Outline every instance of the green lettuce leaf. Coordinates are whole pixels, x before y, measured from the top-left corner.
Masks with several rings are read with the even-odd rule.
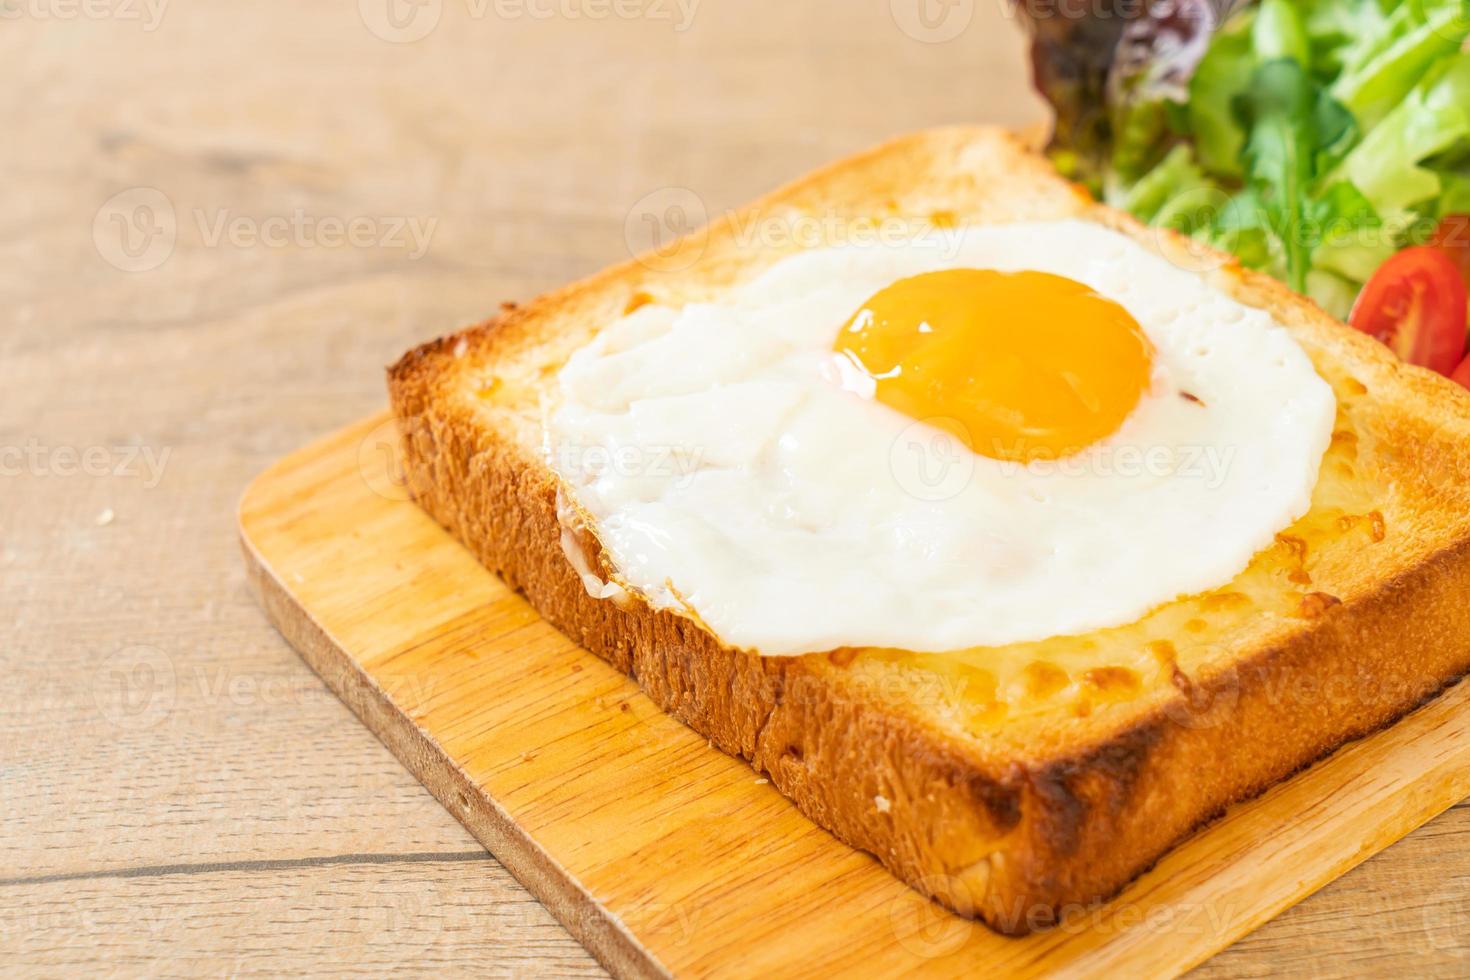
[[[1249,88],[1236,100],[1236,111],[1249,133],[1245,147],[1247,181],[1263,209],[1266,222],[1282,246],[1287,283],[1303,292],[1311,255],[1319,235],[1318,224],[1340,205],[1329,196],[1318,203],[1310,197],[1320,154],[1349,137],[1355,123],[1348,111],[1323,91],[1295,59],[1280,59],[1264,63],[1253,73]]]
[[[1189,82],[1208,49],[1219,20],[1211,0],[1174,0],[1147,5],[1123,27],[1107,77],[1106,91],[1112,147],[1109,181],[1130,183],[1144,176],[1162,157],[1177,135],[1174,125],[1182,115],[1176,109],[1189,98]]]
[[[1341,73],[1332,87],[1333,96],[1347,106],[1365,128],[1373,126],[1391,112],[1418,83],[1437,61],[1458,51],[1470,31],[1470,8],[1461,0],[1410,0],[1397,5],[1384,23],[1345,54]]]
[[[1385,237],[1377,241],[1330,243],[1323,245],[1314,257],[1316,269],[1328,271],[1358,283],[1365,282],[1379,266],[1399,249],[1393,238]]]
[[[1251,27],[1251,43],[1257,58],[1262,62],[1280,59],[1292,59],[1304,67],[1310,66],[1310,48],[1301,6],[1291,0],[1262,0]]]
[[[1330,82],[1341,74],[1346,60],[1354,54],[1354,49],[1364,39],[1387,40],[1386,15],[1378,0],[1304,0],[1300,4],[1311,50],[1311,69],[1315,77]]]
[[[1360,283],[1322,269],[1314,269],[1308,274],[1306,284],[1306,294],[1331,315],[1340,320],[1345,320],[1350,312],[1360,288]]]
[[[1397,234],[1384,222],[1357,188],[1344,181],[1332,185],[1326,193],[1310,199],[1307,205],[1308,222],[1304,237],[1310,252],[1311,267],[1306,278],[1307,293],[1322,301],[1312,289],[1312,272],[1328,272],[1359,285],[1399,247]],[[1321,302],[1324,308],[1336,310],[1336,306]]]
[[[1185,110],[1186,126],[1193,136],[1197,156],[1204,168],[1223,177],[1237,179],[1243,176],[1240,156],[1247,135],[1232,109],[1233,100],[1247,88],[1256,63],[1249,27],[1249,19],[1216,36],[1190,82],[1188,103]]]
[[[1148,224],[1162,224],[1161,216],[1180,195],[1213,185],[1196,165],[1190,146],[1181,144],[1176,146],[1153,168],[1129,187],[1108,198],[1109,204],[1126,210]]]
[[[1234,195],[1214,217],[1207,237],[1216,246],[1237,256],[1243,265],[1284,278],[1284,262],[1281,250],[1277,247],[1266,219],[1266,209],[1254,192],[1248,188]]]
[[[1038,78],[1068,83],[1039,86],[1057,108],[1059,128],[1051,148],[1055,158],[1077,165],[1071,173],[1144,221],[1197,236],[1307,293],[1332,312],[1343,316],[1363,284],[1395,250],[1425,240],[1442,214],[1470,213],[1470,18],[1470,0],[1267,0],[1243,4],[1198,0],[1146,5],[1120,29],[1066,24],[1068,43],[1033,48],[1045,59],[1037,63]],[[1040,23],[1035,34],[1057,40],[1060,30]],[[1016,0],[1023,8],[1044,5],[1044,0]],[[1090,129],[1075,126],[1077,119],[1093,119]]]
[[[1419,164],[1434,155],[1450,149],[1470,134],[1470,53],[1452,55],[1444,60],[1345,157],[1330,179],[1347,179],[1358,187],[1378,211],[1407,208],[1437,197],[1443,187],[1439,174]]]
[[[1470,175],[1459,173],[1442,173],[1437,175],[1444,190],[1439,200],[1435,216],[1440,217],[1452,214],[1470,214]]]

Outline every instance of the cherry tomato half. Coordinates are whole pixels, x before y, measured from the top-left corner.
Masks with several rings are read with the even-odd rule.
[[[1470,214],[1451,214],[1444,217],[1439,223],[1428,244],[1447,253],[1456,264],[1466,282],[1470,284]]]
[[[1467,286],[1457,267],[1444,250],[1421,245],[1401,250],[1379,267],[1364,287],[1349,316],[1351,325],[1387,344],[1402,360],[1450,375],[1460,363],[1465,352],[1467,319]]]

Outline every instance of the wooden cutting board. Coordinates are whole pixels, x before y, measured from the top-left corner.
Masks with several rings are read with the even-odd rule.
[[[1049,973],[1157,975],[1183,972],[1470,794],[1470,684],[1462,683],[1385,732],[1353,744],[1220,820],[1176,849],[1104,908],[1078,912],[1049,932],[1011,940],[949,913],[896,881],[878,863],[814,826],[747,765],[710,747],[705,739],[664,715],[624,676],[557,633],[406,498],[397,471],[392,421],[385,413],[348,428],[279,462],[246,490],[239,520],[247,565],[269,616],[308,663],[437,798],[617,976],[872,975],[898,973],[1029,977]]]

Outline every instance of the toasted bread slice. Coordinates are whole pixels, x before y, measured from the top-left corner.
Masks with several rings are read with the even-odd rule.
[[[1279,283],[1091,201],[1012,135],[991,128],[947,128],[903,138],[823,169],[690,236],[669,252],[627,262],[406,354],[390,371],[391,397],[404,431],[409,486],[422,506],[570,637],[632,676],[663,709],[751,764],[816,822],[948,906],[1008,933],[1050,924],[1067,905],[1105,899],[1200,824],[1349,740],[1389,723],[1470,669],[1470,398],[1440,376],[1401,364],[1378,343],[1341,325]],[[1338,396],[1338,419],[1309,512],[1228,586],[1161,607],[1137,623],[1084,636],[947,654],[847,649],[791,658],[764,658],[728,649],[694,620],[639,603],[592,599],[564,551],[555,482],[541,451],[541,405],[566,357],[627,310],[651,299],[670,305],[720,297],[796,247],[757,243],[749,228],[816,216],[827,227],[853,227],[896,216],[945,224],[1080,218],[1115,228],[1175,262],[1189,262],[1217,288],[1286,324]],[[594,541],[581,536],[586,561],[601,561]]]

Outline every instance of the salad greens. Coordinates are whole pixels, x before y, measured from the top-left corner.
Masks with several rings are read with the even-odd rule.
[[[1248,5],[1212,0],[1152,0],[1136,15],[1104,28],[1043,22],[1037,4],[1019,0],[1033,26],[1033,62],[1038,86],[1056,109],[1059,124],[1050,152],[1062,171],[1143,220],[1190,234],[1234,253],[1246,265],[1268,271],[1343,318],[1366,279],[1397,249],[1423,241],[1443,214],[1470,212],[1470,0],[1266,0]]]

